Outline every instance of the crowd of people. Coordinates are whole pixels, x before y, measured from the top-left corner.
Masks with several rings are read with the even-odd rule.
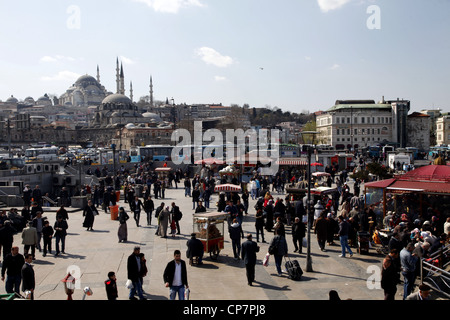
[[[183,214],[175,202],[167,203],[165,195],[166,188],[184,188],[184,196],[191,199],[193,213],[205,212],[212,207],[227,214],[227,224],[234,259],[244,261],[249,286],[255,281],[256,254],[259,250],[259,243],[269,243],[269,247],[276,247],[273,253],[277,275],[283,275],[282,258],[288,255],[289,247],[286,234],[290,233],[293,251],[303,254],[308,223],[315,235],[320,249],[324,252],[338,240],[341,247],[340,257],[353,256],[355,248],[359,249],[359,234],[366,234],[373,240],[379,228],[374,206],[365,207],[363,198],[360,194],[360,181],[355,181],[351,190],[346,169],[339,172],[334,168],[325,168],[332,173],[325,183],[336,186],[336,191],[329,194],[323,194],[308,203],[308,196],[294,200],[290,194],[286,194],[286,185],[298,183],[306,187],[308,179],[305,172],[296,169],[290,170],[283,168],[272,177],[261,176],[256,170],[248,183],[241,183],[242,192],[221,192],[215,205],[210,206],[215,184],[224,182],[213,178],[209,170],[204,170],[190,178],[190,172],[178,169],[166,176],[160,176],[146,164],[142,164],[132,173],[122,167],[114,177],[99,169],[92,173],[101,177],[99,185],[81,186],[74,195],[85,195],[89,199],[83,211],[83,227],[89,231],[93,230],[95,218],[101,209],[108,214],[118,203],[117,190],[122,190],[124,204],[118,208],[118,243],[129,242],[127,222],[132,217],[138,229],[141,225],[141,215],[145,217],[145,224],[149,227],[156,218],[155,234],[163,238],[175,237],[181,233],[180,224]],[[27,184],[24,190],[24,207],[20,215],[25,221],[22,233],[24,260],[23,264],[17,246],[13,246],[13,235],[18,232],[7,220],[5,213],[0,214],[0,224],[1,246],[3,250],[2,279],[7,276],[5,287],[8,293],[19,292],[20,279],[24,277],[22,269],[27,258],[36,259],[36,249],[43,252],[42,257],[53,253],[51,239],[55,239],[56,250],[54,255],[64,254],[69,218],[65,207],[71,204],[71,196],[66,188],[61,189],[58,196],[59,207],[54,224],[42,215],[45,198],[37,185],[33,190]],[[389,244],[389,254],[383,261],[382,285],[387,299],[393,299],[402,273],[403,277],[405,300],[411,295],[417,274],[417,263],[419,258],[428,258],[448,243],[450,219],[444,223],[436,220],[430,212],[417,221],[410,221],[407,213],[389,212],[382,227],[393,231]],[[128,277],[131,281],[129,299],[145,299],[142,287],[143,279],[148,272],[144,255],[137,246],[128,259]],[[164,282],[170,290],[170,298],[174,299],[176,295],[183,299],[187,285],[187,277],[184,273],[185,263],[181,260],[179,252],[175,252],[173,261],[167,265],[164,275]],[[203,246],[193,233],[186,244],[188,262],[202,265]],[[105,283],[108,299],[117,299],[117,291],[115,273],[110,272]],[[254,215],[254,234],[244,235],[243,224],[249,214]],[[257,202],[253,208],[249,207],[250,199]],[[308,220],[308,207],[313,214]],[[181,272],[173,279],[174,271]],[[309,183],[315,184],[312,178]],[[26,288],[32,292],[34,288]]]

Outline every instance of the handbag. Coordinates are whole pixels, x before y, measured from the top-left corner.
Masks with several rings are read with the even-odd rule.
[[[127,289],[131,289],[133,288],[133,284],[131,280],[129,278],[126,282],[126,285],[125,285]]]
[[[263,260],[263,266],[267,267],[269,265],[270,253],[266,253],[266,254]]]

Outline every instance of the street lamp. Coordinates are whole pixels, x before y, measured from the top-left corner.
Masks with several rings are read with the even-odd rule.
[[[307,201],[307,247],[306,270],[308,272],[313,272],[312,266],[311,247],[311,228],[313,221],[313,212],[311,202],[311,158],[312,150],[316,148],[313,146],[315,137],[319,132],[313,131],[301,131],[303,142],[307,141],[306,137],[311,137],[311,144],[307,145],[308,163],[308,170]]]

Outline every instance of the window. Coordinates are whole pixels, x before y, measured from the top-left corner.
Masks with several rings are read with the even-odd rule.
[[[340,118],[338,117],[336,117],[336,124],[340,124]]]
[[[340,133],[340,129],[337,129],[337,130],[336,134],[339,135]]]
[[[365,129],[362,129],[362,133],[364,136],[365,133]]]
[[[357,124],[358,123],[358,119],[356,116],[354,119],[354,123]]]
[[[350,129],[347,129],[347,135],[350,135],[351,134]]]
[[[365,122],[365,117],[362,117],[361,119],[361,123],[364,124]]]
[[[351,118],[349,117],[347,117],[347,124],[350,124],[351,120]]]
[[[355,129],[354,130],[354,135],[357,135],[357,131],[359,130]]]

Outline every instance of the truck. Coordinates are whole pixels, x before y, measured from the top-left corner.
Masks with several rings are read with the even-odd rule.
[[[394,170],[397,169],[397,164],[400,163],[400,170],[403,170],[404,167],[402,166],[406,165],[410,165],[411,163],[411,158],[409,154],[408,154],[388,153],[387,158],[389,168],[394,169]]]

